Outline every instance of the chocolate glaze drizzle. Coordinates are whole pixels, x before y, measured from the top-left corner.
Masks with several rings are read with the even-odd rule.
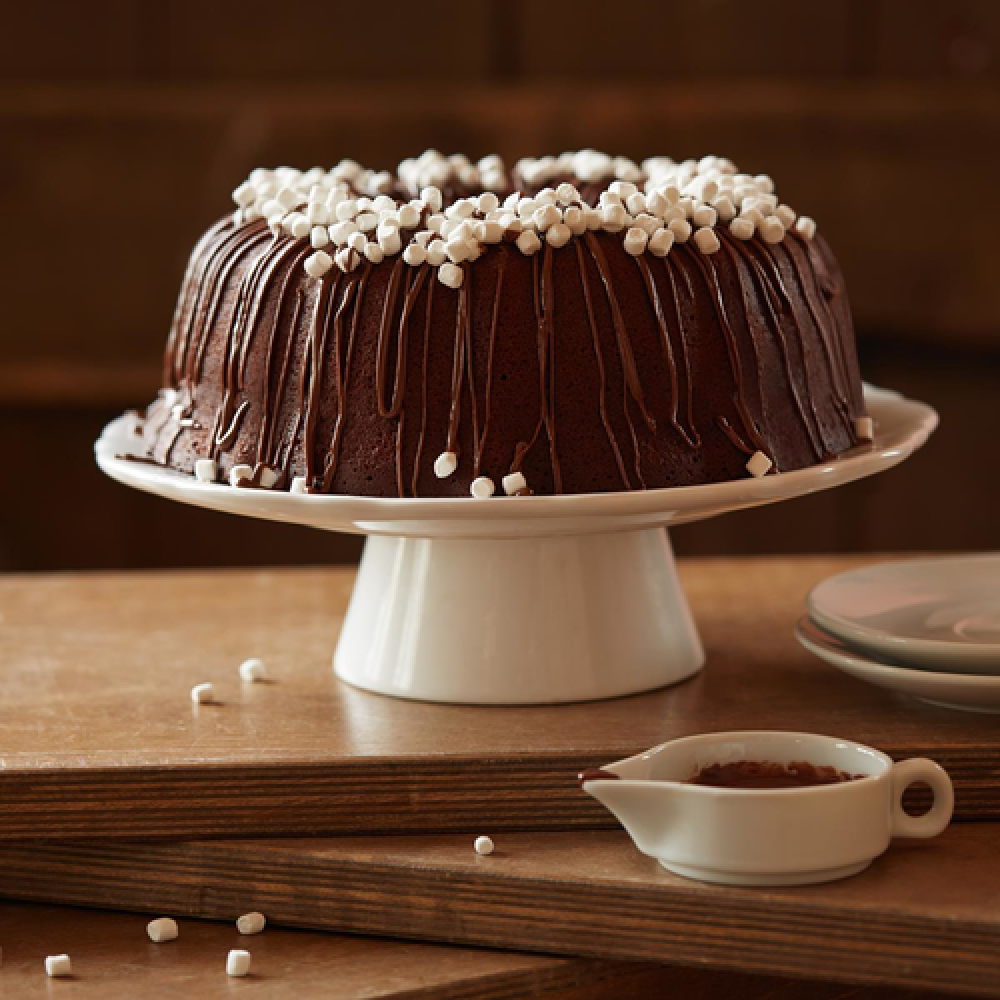
[[[394,492],[400,497],[436,491],[424,468],[440,450],[459,454],[461,481],[526,469],[533,492],[577,490],[580,462],[599,460],[573,440],[577,429],[557,419],[564,370],[586,369],[596,386],[593,413],[584,415],[611,449],[606,489],[667,485],[657,454],[687,455],[738,470],[749,453],[765,451],[780,470],[828,457],[855,443],[853,423],[862,403],[849,316],[838,273],[825,245],[790,233],[780,245],[738,240],[719,228],[720,252],[705,256],[688,243],[675,245],[666,257],[627,255],[616,242],[589,231],[558,251],[547,243],[528,265],[508,242],[486,249],[493,261],[463,266],[464,281],[457,291],[440,287],[429,265],[411,267],[398,257],[345,274],[336,269],[318,281],[305,277],[300,263],[311,250],[305,242],[271,234],[261,221],[236,228],[227,220],[209,230],[193,251],[163,361],[165,384],[176,391],[151,406],[145,427],[151,460],[191,464],[191,457],[172,459],[176,443],[189,441],[189,455],[216,457],[222,470],[238,462],[252,465],[257,483],[266,467],[278,473],[278,487],[286,487],[293,475],[304,475],[311,492],[363,492],[358,471],[381,454],[380,434],[393,452]],[[524,440],[515,440],[496,413],[499,380],[525,376],[505,370],[512,356],[526,358],[516,317],[525,308],[532,319],[537,376],[537,421]],[[785,457],[770,424],[776,391],[786,393],[810,455]],[[374,452],[352,440],[345,466],[344,445],[355,412],[375,441]],[[624,268],[637,268],[642,295],[621,297]],[[439,383],[445,345],[450,363],[448,400],[427,386]],[[530,304],[506,301],[521,292],[512,275],[530,274]],[[557,284],[560,302],[578,303],[556,324]],[[655,351],[637,333],[640,327],[655,332]],[[710,481],[710,470],[679,481]],[[780,357],[780,377],[763,359]],[[373,342],[372,358],[358,353]]]

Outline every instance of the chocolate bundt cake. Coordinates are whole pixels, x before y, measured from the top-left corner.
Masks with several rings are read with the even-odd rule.
[[[801,468],[829,458],[872,436],[864,408],[848,302],[838,264],[811,220],[778,201],[769,176],[743,174],[726,159],[632,161],[586,151],[519,162],[509,171],[497,156],[477,161],[429,152],[401,163],[395,176],[344,161],[331,170],[258,169],[233,192],[238,209],[206,232],[190,258],[166,351],[163,389],[141,423],[147,459],[203,479],[245,487],[389,497],[580,493],[702,484]]]

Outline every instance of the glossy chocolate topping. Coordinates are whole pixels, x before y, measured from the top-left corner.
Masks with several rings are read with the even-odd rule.
[[[185,276],[165,356],[163,393],[148,409],[143,433],[151,460],[189,473],[199,457],[216,459],[221,480],[235,463],[278,472],[277,488],[287,489],[293,477],[306,477],[309,491],[378,496],[468,496],[472,480],[523,471],[531,494],[599,492],[685,485],[747,477],[747,456],[762,450],[781,472],[825,460],[857,444],[853,421],[864,412],[848,302],[836,263],[824,240],[790,231],[780,243],[739,239],[719,226],[720,251],[702,254],[691,242],[676,243],[666,256],[628,254],[617,234],[592,230],[527,257],[507,238],[462,264],[462,286],[452,289],[434,278],[430,265],[407,266],[399,255],[312,279],[301,266],[311,250],[308,240],[273,233],[262,219],[239,224],[229,217],[209,230],[195,248]],[[433,460],[445,450],[458,454],[458,470],[445,480],[434,476]],[[583,196],[595,201],[599,188],[580,184]]]

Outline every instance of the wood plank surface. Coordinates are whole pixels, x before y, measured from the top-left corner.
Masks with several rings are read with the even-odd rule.
[[[745,728],[813,730],[871,743],[897,757],[932,755],[948,768],[957,786],[959,815],[969,818],[1000,817],[1000,730],[994,718],[936,708],[870,687],[820,663],[798,646],[790,632],[811,584],[862,559],[854,558],[695,560],[682,564],[682,574],[708,650],[708,666],[693,680],[652,694],[582,705],[533,708],[475,708],[406,702],[351,689],[332,676],[331,656],[353,578],[353,570],[237,571],[72,575],[0,578],[0,839],[164,836],[175,837],[414,831],[608,826],[610,816],[575,787],[575,772],[689,733]],[[273,678],[265,684],[241,684],[236,667],[247,656],[263,656]],[[193,707],[188,691],[200,681],[213,681],[218,703]]]
[[[270,928],[260,935],[242,937],[231,923],[180,921],[180,935],[173,943],[150,943],[145,930],[147,916],[11,903],[0,905],[0,945],[3,949],[0,996],[29,1000],[65,996],[78,1000],[106,1000],[113,997],[140,997],[144,1000],[207,1000],[244,995],[266,996],[271,1000],[356,1000],[360,997],[447,1000],[574,997],[608,1000],[621,995],[638,1000],[666,980],[666,970],[646,964],[560,958]],[[251,976],[231,980],[225,973],[226,954],[232,948],[247,949],[252,955]],[[73,967],[72,980],[50,980],[44,973],[45,955],[69,953]]]
[[[474,1000],[650,1000],[655,997],[689,1000],[727,1000],[737,993],[742,1000],[795,1000],[803,994],[801,980],[630,962],[552,957],[272,928],[252,938],[240,937],[231,924],[180,921],[180,937],[170,944],[152,945],[145,933],[146,916],[30,904],[0,903],[1,996],[30,1000],[66,995],[74,1000],[107,1000],[111,997],[141,997],[145,1000],[212,1000],[244,995],[265,996],[272,1000]],[[811,983],[808,990],[812,1000],[932,1000],[936,993]],[[226,952],[235,946],[252,952],[251,976],[240,980],[227,979],[224,970]],[[70,981],[47,979],[43,971],[44,955],[70,953],[74,974]]]
[[[862,875],[829,885],[781,889],[753,889],[706,885],[676,877],[636,851],[623,831],[497,834],[494,855],[476,856],[469,836],[340,838],[323,840],[213,841],[173,844],[0,844],[0,892],[9,897],[230,919],[249,909],[261,909],[274,924],[605,958],[650,961],[751,973],[962,992],[985,997],[1000,997],[1000,831],[991,824],[963,824],[930,841],[898,841]]]

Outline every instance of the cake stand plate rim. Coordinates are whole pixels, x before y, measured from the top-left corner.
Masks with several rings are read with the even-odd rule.
[[[865,398],[876,425],[875,442],[831,461],[777,475],[689,486],[620,492],[523,497],[463,498],[381,498],[340,495],[303,495],[200,482],[188,474],[123,457],[127,450],[127,414],[108,423],[95,444],[95,457],[101,470],[120,483],[171,499],[230,513],[353,533],[380,533],[418,537],[513,538],[534,535],[632,530],[690,522],[728,512],[797,497],[854,481],[890,469],[922,446],[939,423],[937,413],[925,403],[908,399],[896,392],[866,385]]]

